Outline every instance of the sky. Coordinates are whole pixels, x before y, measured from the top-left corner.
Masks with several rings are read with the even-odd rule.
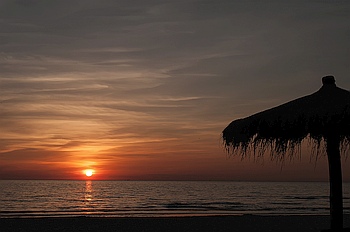
[[[307,142],[303,144],[301,157],[277,162],[267,155],[262,160],[244,159],[226,153],[221,140],[221,132],[231,121],[315,92],[321,87],[321,77],[334,74],[337,86],[350,90],[350,2],[338,0],[300,1],[171,0],[62,0],[58,1],[36,0],[0,0],[0,179],[85,179],[83,169],[94,169],[94,174],[88,178],[106,180],[225,180],[248,181],[328,181],[327,160],[325,156],[313,157]],[[349,161],[343,156],[343,180],[350,181]]]

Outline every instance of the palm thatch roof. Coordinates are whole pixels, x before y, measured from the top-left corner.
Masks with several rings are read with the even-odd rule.
[[[327,138],[331,136],[339,138],[341,144],[346,147],[350,144],[350,92],[346,90],[336,87],[334,77],[332,76],[327,76],[322,79],[323,85],[318,91],[310,95],[302,97],[284,104],[261,112],[245,118],[232,121],[222,132],[222,136],[225,147],[229,153],[233,153],[238,150],[244,154],[253,149],[254,153],[263,154],[266,149],[270,149],[276,155],[284,155],[289,150],[293,155],[297,147],[300,147],[301,142],[307,137],[314,141],[318,151],[322,141],[327,142]]]

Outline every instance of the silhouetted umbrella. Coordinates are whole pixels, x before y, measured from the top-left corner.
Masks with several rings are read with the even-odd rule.
[[[299,149],[302,141],[307,137],[311,138],[315,143],[317,152],[321,150],[324,142],[328,158],[329,170],[331,229],[338,230],[343,227],[343,207],[342,184],[342,178],[340,150],[349,148],[350,140],[350,92],[346,90],[336,87],[334,76],[327,76],[322,78],[323,86],[316,92],[312,94],[253,115],[246,118],[234,120],[224,129],[222,133],[224,144],[228,152],[233,154],[239,151],[243,157],[250,151],[259,155],[263,155],[267,149],[271,149],[271,155],[283,159],[287,152],[292,156]]]

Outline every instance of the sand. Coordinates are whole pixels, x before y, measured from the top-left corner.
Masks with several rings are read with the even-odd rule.
[[[89,232],[87,231],[106,232],[110,231],[119,232],[144,232],[148,231],[183,232],[189,232],[193,231],[204,232],[208,231],[219,232],[236,231],[253,232],[265,232],[280,231],[287,232],[291,231],[296,232],[309,232],[318,231],[329,228],[329,216],[267,216],[244,215],[240,216],[211,216],[189,217],[178,217],[118,218],[84,217],[58,218],[0,218],[0,232],[24,231],[28,232],[35,231],[45,231],[50,232],[54,231],[65,232],[76,231]],[[345,215],[345,226],[350,228],[350,215]]]

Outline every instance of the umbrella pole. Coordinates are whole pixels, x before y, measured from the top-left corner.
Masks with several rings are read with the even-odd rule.
[[[339,136],[329,136],[327,139],[327,151],[329,170],[330,195],[330,208],[331,226],[331,230],[337,231],[342,230],[343,226],[343,204],[342,181],[342,177],[341,162],[339,144],[340,146],[340,141]]]

